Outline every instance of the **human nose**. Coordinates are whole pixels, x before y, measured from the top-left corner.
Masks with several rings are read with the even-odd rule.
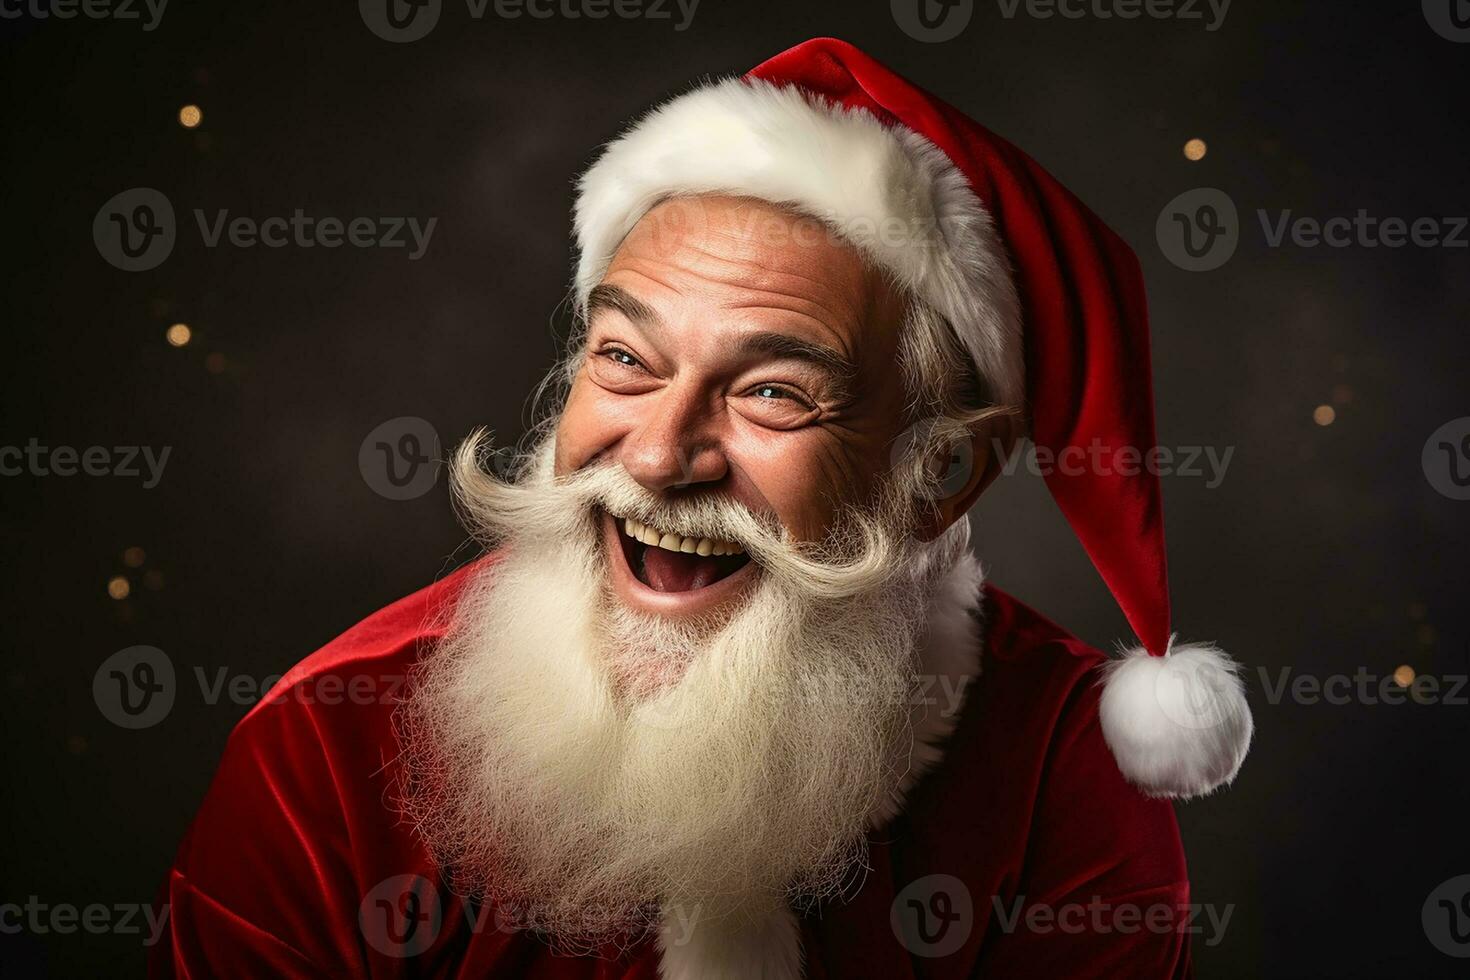
[[[728,462],[716,430],[715,412],[707,397],[691,387],[671,386],[648,402],[646,413],[637,426],[623,441],[620,461],[630,476],[649,490],[660,491],[686,485],[718,482],[728,473]]]

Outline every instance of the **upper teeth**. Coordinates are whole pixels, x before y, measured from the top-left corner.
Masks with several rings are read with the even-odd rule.
[[[706,537],[691,537],[661,532],[632,519],[623,519],[623,528],[626,534],[642,543],[670,551],[705,556],[735,555],[744,553],[744,549],[738,544]]]

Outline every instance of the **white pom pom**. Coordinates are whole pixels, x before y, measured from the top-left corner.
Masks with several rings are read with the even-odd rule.
[[[1253,732],[1253,722],[1239,674],[1240,667],[1226,653],[1210,645],[1172,645],[1164,657],[1151,656],[1142,648],[1131,649],[1105,665],[1099,711],[1103,735],[1125,778],[1153,797],[1188,798],[1206,794],[1234,779],[1246,754]]]

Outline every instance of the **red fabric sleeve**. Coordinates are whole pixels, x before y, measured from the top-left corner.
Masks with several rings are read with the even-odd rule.
[[[435,641],[469,567],[375,613],[294,667],[233,730],[203,804],[181,844],[163,890],[169,913],[167,931],[150,959],[151,976],[232,978],[390,975],[405,966],[370,947],[359,924],[360,905],[373,887],[392,875],[433,875],[428,859],[392,812],[393,766],[397,752],[390,718],[423,645]]]
[[[263,703],[233,733],[214,780],[166,884],[170,913],[166,936],[156,949],[149,970],[154,977],[319,977],[365,973],[359,952],[360,940],[342,925],[356,922],[355,885],[349,856],[339,843],[347,838],[331,772],[310,723],[310,714],[297,705]]]

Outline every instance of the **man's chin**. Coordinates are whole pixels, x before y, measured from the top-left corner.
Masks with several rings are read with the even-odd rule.
[[[760,575],[759,565],[744,554],[700,554],[696,552],[676,552],[637,540],[628,532],[624,521],[601,509],[599,515],[610,584],[615,599],[633,612],[679,621],[709,620],[713,618],[727,618],[752,589]]]

